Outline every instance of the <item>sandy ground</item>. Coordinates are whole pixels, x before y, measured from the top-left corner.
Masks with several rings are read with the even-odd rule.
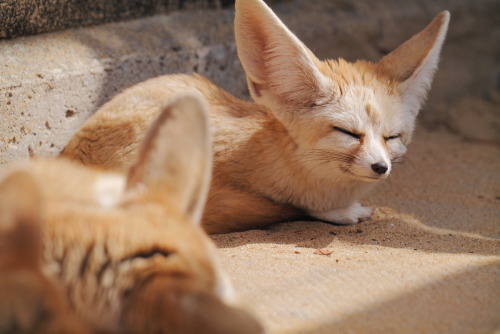
[[[335,226],[319,222],[292,222],[275,225],[267,230],[258,230],[214,236],[223,260],[241,298],[260,318],[270,333],[481,333],[500,333],[500,145],[467,141],[444,130],[427,130],[420,127],[409,149],[406,162],[397,168],[387,182],[363,202],[375,208],[372,220],[355,226]]]

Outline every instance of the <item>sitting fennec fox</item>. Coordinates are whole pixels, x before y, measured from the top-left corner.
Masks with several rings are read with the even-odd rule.
[[[192,96],[184,96],[163,109],[145,136],[136,160],[125,175],[88,168],[64,159],[30,161],[7,166],[0,175],[0,333],[148,333],[209,334],[262,333],[262,327],[246,312],[226,305],[221,298],[227,298],[229,287],[218,266],[215,247],[199,225],[208,189],[211,169],[211,152],[205,110],[199,99]]]
[[[214,155],[214,174],[203,220],[204,229],[211,234],[253,228],[271,223],[297,218],[304,214],[326,221],[342,224],[354,224],[370,217],[371,208],[361,206],[357,200],[364,195],[379,181],[387,178],[394,163],[401,159],[412,136],[416,117],[424,101],[437,67],[439,55],[448,28],[449,12],[443,11],[426,28],[376,63],[361,61],[350,63],[342,59],[321,61],[295,36],[285,26],[262,0],[236,0],[235,32],[238,54],[247,76],[248,87],[255,103],[239,100],[199,75],[169,75],[151,79],[127,89],[107,103],[90,118],[68,144],[62,154],[87,164],[120,169],[127,168],[137,155],[137,144],[166,101],[175,93],[191,88],[199,90],[209,102]],[[186,139],[193,134],[185,133]]]

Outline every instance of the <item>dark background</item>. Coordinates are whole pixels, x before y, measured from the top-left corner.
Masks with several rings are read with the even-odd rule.
[[[30,35],[77,27],[120,21],[158,14],[162,14],[177,10],[197,8],[216,8],[227,7],[233,4],[235,0],[113,0],[9,0],[0,2],[0,38],[11,38],[24,35]]]

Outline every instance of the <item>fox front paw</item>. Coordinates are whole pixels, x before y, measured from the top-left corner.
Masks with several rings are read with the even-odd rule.
[[[369,219],[372,212],[372,208],[362,206],[359,202],[355,202],[349,206],[345,208],[337,209],[326,211],[310,211],[309,214],[314,217],[324,221],[344,225],[349,225],[356,224]]]

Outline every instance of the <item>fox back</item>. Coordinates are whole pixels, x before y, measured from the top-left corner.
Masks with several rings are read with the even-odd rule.
[[[89,119],[67,145],[62,154],[87,164],[122,169],[127,167],[133,159],[144,130],[159,111],[159,107],[175,93],[193,87],[205,95],[210,107],[211,127],[214,138],[214,175],[203,220],[204,227],[210,234],[252,228],[274,222],[288,220],[307,215],[327,221],[343,224],[354,224],[370,217],[371,210],[357,203],[375,184],[389,176],[395,164],[400,162],[413,135],[415,120],[430,87],[448,27],[449,12],[443,11],[424,29],[376,63],[366,61],[348,62],[342,59],[321,61],[288,29],[262,0],[236,0],[235,34],[238,54],[246,73],[249,90],[255,103],[239,100],[200,76],[173,75],[154,78],[126,90],[107,103]]]
[[[212,159],[205,107],[198,97],[185,96],[164,107],[143,138],[135,160],[126,173],[115,173],[87,167],[64,159],[52,160],[38,160],[11,165],[4,169],[0,183],[0,267],[3,272],[0,281],[0,332],[30,333],[39,333],[47,326],[66,326],[64,312],[70,313],[80,321],[70,329],[44,331],[48,333],[80,333],[93,332],[120,333],[233,333],[260,333],[263,329],[247,312],[226,305],[232,290],[218,264],[215,247],[199,225],[209,183]],[[25,301],[30,298],[30,304],[50,310],[49,316],[42,318]],[[16,281],[26,288],[10,289],[21,272],[25,279]],[[5,292],[17,307],[10,309],[4,303]]]

